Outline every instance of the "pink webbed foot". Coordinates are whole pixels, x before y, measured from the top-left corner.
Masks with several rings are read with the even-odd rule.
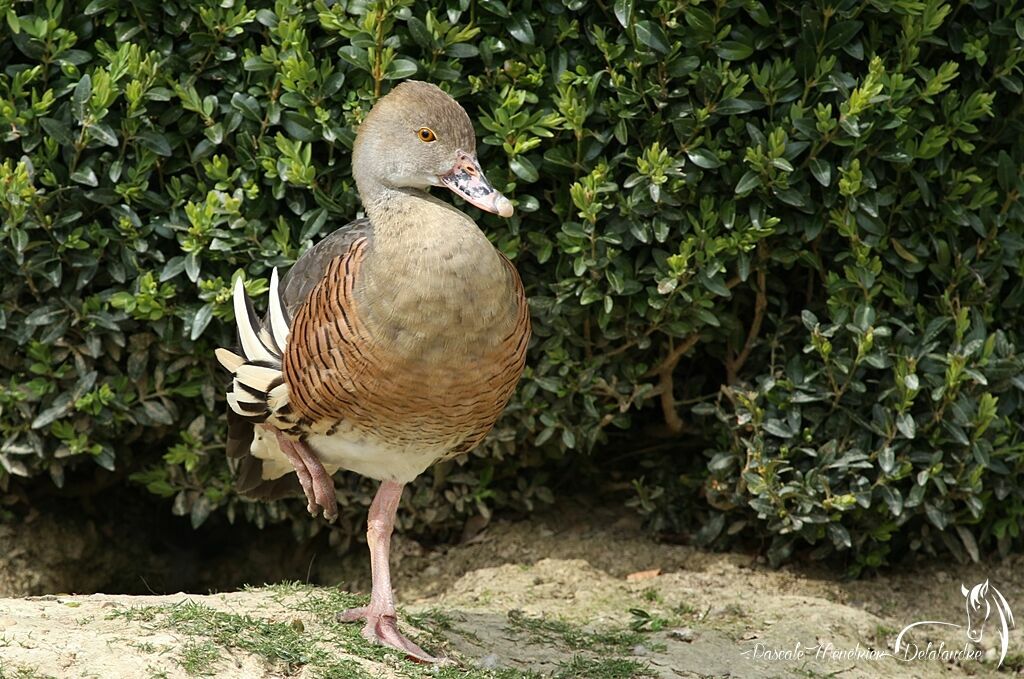
[[[384,612],[376,609],[372,606],[348,609],[337,614],[337,620],[341,622],[354,622],[365,620],[366,622],[362,630],[362,636],[372,642],[393,648],[403,653],[409,658],[417,662],[434,664],[448,662],[447,659],[432,656],[406,637],[398,630],[396,613],[392,612]]]
[[[342,622],[366,621],[361,634],[369,641],[393,648],[403,653],[412,660],[424,663],[445,663],[450,661],[432,656],[399,632],[390,575],[389,558],[390,542],[397,509],[401,499],[403,484],[393,481],[383,481],[370,507],[367,528],[367,538],[371,559],[372,588],[369,605],[344,611],[337,615],[337,619]]]
[[[335,488],[333,480],[306,442],[292,440],[279,431],[275,430],[277,441],[281,450],[292,464],[294,468],[307,499],[307,509],[312,516],[317,516],[321,509],[327,522],[333,522],[338,516]]]

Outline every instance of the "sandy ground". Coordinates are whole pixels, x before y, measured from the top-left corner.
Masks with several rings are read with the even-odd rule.
[[[202,596],[53,595],[0,599],[0,677],[307,677],[322,676],[581,677],[599,679],[638,677],[990,677],[1024,673],[1024,633],[1011,627],[1003,668],[995,670],[1001,651],[997,611],[993,610],[979,643],[968,642],[964,627],[924,624],[910,633],[911,651],[959,651],[954,657],[938,652],[910,659],[893,653],[894,639],[905,626],[928,619],[964,626],[966,619],[961,583],[969,588],[986,580],[1024,614],[1024,557],[979,565],[935,563],[852,582],[842,581],[822,566],[770,569],[749,555],[711,553],[684,546],[658,544],[643,537],[635,520],[590,512],[561,512],[526,523],[495,523],[467,544],[429,553],[398,536],[395,546],[395,584],[410,635],[455,661],[446,669],[416,667],[385,652],[370,653],[339,631],[323,604],[309,605],[310,597],[331,589],[267,589]],[[166,613],[187,600],[235,616],[232,620],[290,625],[339,663],[330,671],[296,660],[287,662],[218,637],[213,642],[186,625],[169,624]],[[321,577],[363,588],[368,574],[357,555],[337,562],[337,572],[321,571]],[[208,664],[186,663],[186,659],[209,651]],[[125,615],[142,607],[160,615]]]

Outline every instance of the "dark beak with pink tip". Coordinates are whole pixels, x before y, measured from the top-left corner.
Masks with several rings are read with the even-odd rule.
[[[458,152],[457,160],[451,171],[440,177],[442,183],[455,193],[471,204],[481,209],[507,218],[513,214],[514,210],[511,202],[491,185],[484,174],[475,155],[463,152]]]

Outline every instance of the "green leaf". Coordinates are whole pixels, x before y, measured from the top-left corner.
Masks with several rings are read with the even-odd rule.
[[[416,16],[410,16],[406,23],[408,29],[413,40],[420,46],[426,48],[432,47],[434,43],[433,37],[428,30],[425,23]]]
[[[686,151],[688,157],[696,166],[706,169],[715,169],[722,165],[721,161],[710,150],[703,148]]]
[[[873,307],[868,304],[861,304],[856,307],[854,313],[853,322],[860,330],[865,331],[875,323],[876,317],[876,313]]]
[[[591,286],[586,288],[582,293],[580,299],[580,304],[584,306],[588,305],[600,300],[604,297],[604,293],[596,287]]]
[[[632,19],[634,4],[633,0],[615,0],[613,8],[615,16],[620,25],[625,28],[628,28]]]
[[[841,47],[852,41],[863,26],[863,22],[855,20],[848,20],[835,23],[829,27],[826,40],[826,47],[831,48],[836,48]]]
[[[83,122],[85,120],[92,91],[92,86],[90,74],[84,74],[75,87],[73,91],[71,100],[73,117],[79,122]]]
[[[72,181],[92,187],[98,186],[98,180],[95,173],[91,167],[83,167],[72,173],[70,177]]]
[[[1019,167],[1004,150],[1000,150],[998,155],[997,170],[997,179],[999,187],[1005,192],[1010,192],[1016,188],[1018,181],[1020,169]]]
[[[407,59],[396,59],[389,65],[387,73],[385,77],[389,80],[398,80],[407,78],[417,73],[418,67],[415,62]]]
[[[517,13],[511,19],[508,24],[508,31],[516,40],[524,44],[530,45],[534,45],[534,32],[531,24],[523,13]]]
[[[181,256],[177,256],[168,260],[161,272],[159,279],[160,282],[164,282],[175,277],[184,271],[185,265],[185,258]]]
[[[201,268],[201,264],[195,252],[191,252],[184,258],[184,266],[186,275],[190,281],[195,282],[197,281]]]
[[[288,111],[282,115],[282,123],[285,130],[293,139],[303,142],[308,142],[319,141],[320,137],[315,131],[315,123],[307,117],[296,112]]]
[[[67,310],[59,308],[55,309],[50,305],[37,307],[24,318],[23,323],[28,326],[43,326],[51,324],[67,315]]]
[[[668,64],[667,73],[670,77],[677,78],[681,78],[689,74],[699,68],[701,62],[699,57],[692,55],[690,56],[677,56]]]
[[[748,113],[764,106],[761,103],[749,100],[737,98],[729,98],[720,102],[715,109],[715,112],[721,115],[735,115]]]
[[[748,193],[761,185],[761,179],[759,175],[752,171],[746,171],[735,187],[735,193],[738,195],[743,195]]]
[[[159,132],[152,130],[146,130],[141,132],[137,135],[142,145],[157,154],[164,157],[168,157],[172,156],[172,149],[165,135]]]
[[[116,4],[114,0],[93,0],[87,4],[82,13],[86,16],[91,16],[107,10],[111,8]]]
[[[896,425],[899,432],[904,438],[910,439],[914,439],[916,435],[916,423],[913,417],[908,413],[899,413],[896,418]]]
[[[773,188],[773,194],[786,204],[796,207],[802,207],[806,205],[806,201],[802,193],[792,188],[781,189],[779,188]]]
[[[895,456],[893,447],[890,445],[885,445],[879,453],[878,462],[879,460],[879,466],[884,473],[889,474],[895,469]]]
[[[513,172],[520,178],[527,182],[531,183],[537,181],[539,176],[538,172],[533,163],[523,156],[517,156],[509,161],[509,165]]]
[[[731,292],[720,274],[709,276],[703,269],[699,275],[700,282],[710,291],[717,295],[725,297],[731,297]]]
[[[889,241],[898,256],[907,261],[915,264],[919,262],[919,258],[905,248],[899,240],[894,238]]]
[[[829,187],[831,179],[831,167],[827,161],[819,158],[812,158],[809,163],[809,167],[812,174],[816,181],[824,187]]]
[[[231,106],[242,114],[243,117],[253,122],[261,123],[262,119],[262,114],[260,106],[256,98],[240,92],[237,92],[232,95],[231,102]]]
[[[980,563],[980,551],[974,536],[972,532],[965,526],[957,524],[956,529],[957,533],[961,540],[965,549],[970,557],[973,563]]]
[[[644,20],[636,23],[635,28],[636,38],[642,44],[654,50],[663,54],[667,54],[671,49],[664,31],[661,26],[649,20]]]
[[[71,394],[65,393],[57,397],[51,406],[40,412],[33,420],[30,426],[33,429],[41,429],[47,426],[66,415],[70,412],[73,405]]]
[[[446,55],[459,59],[469,59],[477,57],[479,53],[479,49],[474,45],[466,43],[456,43],[449,46],[445,51]]]
[[[479,4],[484,9],[503,18],[509,18],[511,15],[508,8],[502,0],[480,0]]]
[[[256,14],[256,21],[262,25],[272,29],[277,27],[279,24],[278,16],[271,10],[267,9],[259,9]]]
[[[828,526],[828,533],[831,540],[836,547],[840,549],[848,549],[852,547],[852,540],[849,531],[840,523],[830,523]]]
[[[718,327],[721,325],[717,315],[710,310],[702,308],[697,308],[695,312],[698,318],[712,327]]]
[[[151,399],[142,402],[143,409],[146,415],[154,422],[158,424],[171,425],[174,421],[173,417],[166,407],[159,400]]]
[[[119,142],[117,137],[112,128],[108,125],[104,123],[97,123],[87,128],[90,136],[95,139],[108,146],[115,147],[119,146]]]
[[[199,308],[193,319],[190,334],[190,340],[194,341],[200,337],[212,319],[213,315],[213,305],[208,303]]]
[[[736,41],[725,41],[715,47],[715,51],[721,58],[732,61],[737,61],[749,58],[753,53],[753,47],[749,45]]]
[[[60,144],[69,145],[74,143],[70,128],[64,121],[53,118],[45,117],[40,117],[39,122],[46,133]]]

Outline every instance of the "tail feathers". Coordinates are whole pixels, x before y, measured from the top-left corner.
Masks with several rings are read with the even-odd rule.
[[[264,479],[264,461],[251,453],[255,432],[253,424],[246,419],[237,415],[232,409],[227,412],[228,432],[226,446],[229,465],[234,474],[236,490],[247,497],[255,499],[271,500],[303,494],[298,478],[295,474],[289,474],[273,479]]]
[[[282,373],[282,359],[289,332],[289,320],[280,300],[278,275],[275,267],[271,276],[268,318],[264,324],[259,321],[240,279],[234,284],[233,299],[241,354],[219,347],[215,353],[222,366],[233,374],[233,380],[227,395],[228,406],[240,416],[252,422],[263,422],[286,413],[289,400],[289,392]]]

